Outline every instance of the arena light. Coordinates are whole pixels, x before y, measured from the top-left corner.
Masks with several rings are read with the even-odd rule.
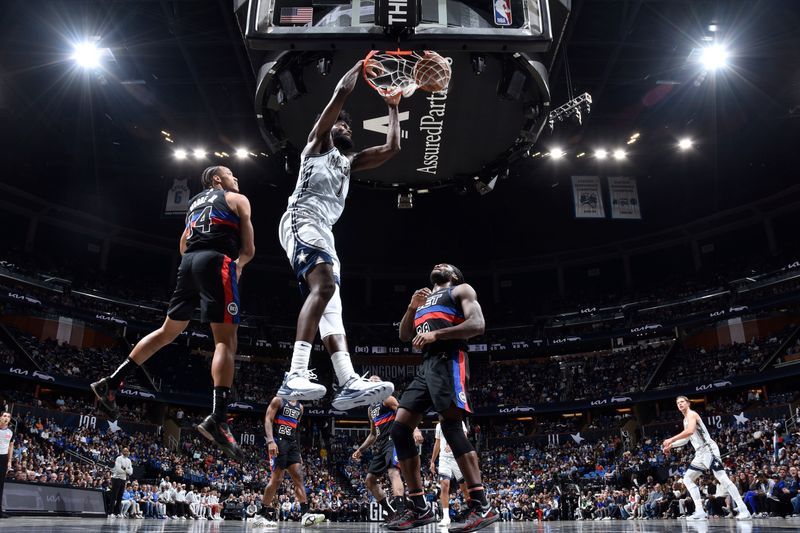
[[[75,45],[72,57],[81,68],[88,69],[93,69],[100,66],[101,51],[94,42],[83,42]]]
[[[550,157],[554,159],[559,159],[565,156],[565,152],[560,148],[557,147],[550,150]]]
[[[607,158],[608,156],[608,151],[604,149],[599,149],[595,151],[594,156],[595,158],[599,160],[603,160]]]
[[[249,152],[246,148],[237,148],[235,154],[237,158],[242,159],[246,158],[248,156]]]
[[[193,156],[197,159],[201,159],[205,157],[206,153],[204,149],[201,148],[197,148],[193,150]]]
[[[725,67],[727,65],[728,53],[726,49],[722,45],[714,44],[702,49],[700,57],[700,62],[707,71],[715,71]]]
[[[617,149],[613,151],[613,156],[615,160],[620,161],[618,160],[623,160],[626,156],[626,152],[622,149]]]
[[[678,148],[683,151],[690,150],[688,149],[692,148],[694,143],[693,140],[687,137],[688,138],[683,138],[679,140],[678,144]]]
[[[184,149],[176,149],[174,152],[174,157],[179,160],[183,160],[186,159],[187,155],[187,151]]]

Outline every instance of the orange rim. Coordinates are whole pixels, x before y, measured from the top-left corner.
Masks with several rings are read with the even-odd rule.
[[[362,76],[367,83],[374,89],[384,96],[392,95],[392,91],[376,85],[367,75],[366,68],[368,60],[382,51],[376,50],[371,50],[364,59],[362,67]],[[385,51],[383,52],[389,55],[404,56],[413,55],[413,51],[409,51],[397,49],[393,51]]]

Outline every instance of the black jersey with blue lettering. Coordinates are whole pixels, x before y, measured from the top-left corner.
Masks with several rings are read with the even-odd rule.
[[[273,437],[284,439],[297,439],[299,433],[297,429],[302,413],[302,407],[300,403],[295,401],[293,402],[285,399],[281,399],[281,405],[273,421]]]
[[[416,310],[414,323],[417,333],[422,333],[454,326],[464,322],[465,318],[460,304],[452,295],[452,287],[447,287],[434,292],[427,298],[425,303]],[[466,350],[466,341],[461,339],[437,341],[424,347],[424,354],[451,352],[457,350]]]
[[[368,409],[368,414],[375,426],[376,434],[376,443],[381,443],[388,439],[390,435],[391,428],[396,416],[396,411],[384,405],[383,402],[377,402],[370,405]]]
[[[241,242],[239,225],[241,220],[229,207],[225,198],[225,191],[221,189],[207,189],[191,199],[186,217],[186,252],[192,252],[202,250],[213,250],[223,254],[233,259],[238,257]]]

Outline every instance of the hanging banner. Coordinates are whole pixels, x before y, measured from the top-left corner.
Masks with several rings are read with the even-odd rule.
[[[637,184],[635,178],[623,177],[609,177],[608,179],[612,218],[621,219],[641,219],[640,204],[639,204]]]
[[[164,214],[167,215],[183,215],[188,210],[188,202],[190,198],[190,191],[187,183],[188,179],[174,179],[172,187],[168,190],[166,198]]]
[[[577,218],[604,218],[605,216],[601,190],[600,179],[598,176],[572,176],[575,216]]]

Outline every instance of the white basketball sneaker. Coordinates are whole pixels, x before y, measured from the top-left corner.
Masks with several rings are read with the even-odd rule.
[[[251,523],[252,527],[256,528],[261,527],[277,527],[277,522],[270,520],[264,516],[258,515],[252,519],[250,523]]]
[[[385,381],[373,381],[365,379],[366,374],[363,376],[354,375],[341,387],[332,401],[333,408],[337,410],[346,411],[361,406],[368,406],[374,403],[384,400],[394,392],[394,387],[393,383]]]
[[[446,514],[439,523],[438,526],[441,527],[448,527],[451,523],[451,519],[449,515],[450,514]]]
[[[305,513],[301,519],[301,525],[304,527],[308,527],[316,525],[324,522],[325,518],[325,514]]]
[[[742,509],[737,509],[736,521],[737,520],[751,520],[752,516],[748,509],[746,507]]]
[[[686,517],[686,520],[696,521],[697,520],[707,520],[708,518],[707,514],[705,512],[699,511],[701,512],[695,511],[693,514]]]
[[[277,396],[286,399],[308,401],[320,399],[325,395],[327,391],[326,387],[318,383],[314,383],[310,380],[316,380],[317,377],[313,370],[305,370],[286,373],[282,384],[277,393]]]

